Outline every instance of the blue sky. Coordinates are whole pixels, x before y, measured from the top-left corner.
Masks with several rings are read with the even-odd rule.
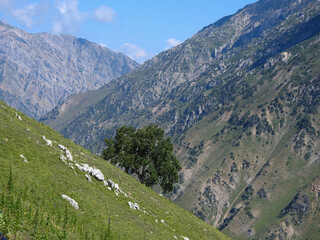
[[[232,14],[246,5],[255,2],[255,0],[146,0],[36,0],[0,0],[0,19],[10,24],[32,33],[45,32],[49,32],[55,34],[70,34],[75,36],[84,38],[107,47],[115,51],[120,51],[125,53],[135,60],[140,63],[152,57],[162,51],[178,44],[184,41],[206,26],[216,21],[224,16]]]

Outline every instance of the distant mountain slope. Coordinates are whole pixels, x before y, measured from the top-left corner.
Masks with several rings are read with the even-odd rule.
[[[320,127],[319,123],[320,91],[319,79],[320,73],[320,2],[316,0],[262,0],[240,10],[235,14],[206,27],[182,44],[160,54],[137,69],[102,88],[86,95],[87,100],[79,105],[73,105],[71,100],[48,114],[45,122],[52,125],[67,137],[96,152],[104,147],[103,140],[113,134],[116,127],[125,124],[139,127],[152,122],[159,124],[174,140],[177,154],[181,160],[183,168],[179,183],[171,197],[179,205],[191,211],[200,218],[219,228],[235,239],[317,239],[320,228],[319,223],[318,197],[320,164]]]
[[[0,224],[0,232],[10,239],[155,239],[229,239],[229,238],[184,210],[180,208],[105,161],[94,156],[84,149],[65,139],[61,135],[42,124],[35,121],[16,111],[0,101]],[[89,170],[91,166],[95,171]]]
[[[131,71],[136,68],[138,64],[123,54],[113,52],[106,48],[90,42],[84,39],[74,37],[67,35],[52,35],[47,33],[31,34],[6,24],[0,21],[0,98],[15,107],[32,117],[38,118],[62,102],[69,95],[99,88],[113,79]]]
[[[68,137],[83,145],[96,151],[96,144],[113,133],[115,128],[125,123],[137,126],[145,125],[149,122],[156,122],[166,129],[169,134],[173,135],[189,128],[203,116],[218,108],[224,103],[230,88],[243,79],[254,69],[268,63],[271,57],[279,54],[294,45],[317,34],[320,28],[318,24],[318,2],[313,0],[302,1],[284,0],[279,1],[271,0],[262,0],[239,11],[235,15],[226,17],[203,29],[191,38],[178,46],[162,53],[143,64],[136,70],[99,89],[95,95],[93,91],[81,96],[89,100],[78,103],[70,98],[71,104],[67,101],[44,117],[44,122],[51,125]],[[251,87],[247,83],[239,89],[243,93]],[[88,131],[75,131],[75,129],[87,129]],[[102,150],[103,143],[97,149]],[[70,114],[69,108],[75,110]],[[315,9],[311,11],[313,4]],[[68,120],[64,120],[67,115]]]

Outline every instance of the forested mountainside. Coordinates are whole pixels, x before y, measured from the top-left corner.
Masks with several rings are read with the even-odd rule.
[[[0,99],[30,116],[34,118],[38,118],[52,109],[70,95],[98,88],[123,74],[127,73],[138,67],[137,63],[121,53],[116,53],[106,48],[83,39],[67,35],[52,35],[47,33],[31,34],[0,21]]]
[[[209,225],[138,182],[138,181],[102,159],[95,156],[83,148],[64,138],[59,134],[48,127],[31,119],[0,101],[0,236],[4,235],[7,239],[131,239],[220,239],[230,239]]]
[[[121,77],[104,88],[85,94],[82,104],[63,104],[47,115],[44,120],[64,135],[95,152],[102,151],[104,139],[113,135],[116,128],[124,124],[140,127],[152,122],[166,130],[167,135],[172,137],[183,166],[180,181],[171,197],[179,205],[191,211],[200,218],[219,228],[235,239],[258,239],[263,238],[302,239],[307,238],[314,239],[319,233],[318,216],[320,128],[319,121],[320,45],[320,1],[280,0],[261,0],[240,10],[236,14],[224,18],[206,27],[180,45],[162,53],[147,62],[134,71]]]

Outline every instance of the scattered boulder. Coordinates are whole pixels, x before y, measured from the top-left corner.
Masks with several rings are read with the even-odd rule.
[[[45,143],[49,146],[52,146],[52,141],[47,139],[46,138],[43,134],[42,138],[47,142]]]
[[[114,189],[115,185],[115,183],[111,180],[109,178],[107,182],[108,184],[111,188],[112,189]]]
[[[61,150],[65,151],[67,159],[70,161],[73,161],[73,157],[70,151],[64,146],[60,144],[57,146],[59,146]]]
[[[138,204],[137,203],[133,203],[129,201],[128,203],[131,209],[138,210],[140,210],[140,208]]]
[[[188,237],[180,236],[180,238],[183,238],[185,240],[189,240],[189,238]]]
[[[104,181],[104,176],[102,172],[98,169],[91,167],[87,164],[82,164],[82,166],[79,164],[75,164],[80,170],[88,173],[92,176],[96,178],[96,179],[100,181]]]
[[[23,119],[19,116],[21,115],[19,115],[15,112],[16,117],[21,121]]]
[[[72,156],[70,151],[67,149],[65,150],[67,158],[69,161],[73,161],[73,156]]]
[[[68,149],[64,146],[60,144],[57,146],[61,147],[59,148],[63,150],[64,151]]]
[[[122,193],[126,198],[127,196],[127,194],[121,190],[121,189],[118,184],[113,182],[112,180],[108,179],[107,184],[115,193],[117,197],[119,194],[120,193]]]
[[[68,164],[66,161],[67,158],[63,155],[61,155],[60,158],[65,164]]]
[[[23,162],[28,162],[26,158],[21,154],[20,157],[25,161]]]
[[[62,195],[62,198],[67,200],[76,210],[79,210],[79,207],[77,202],[73,199],[66,195]]]

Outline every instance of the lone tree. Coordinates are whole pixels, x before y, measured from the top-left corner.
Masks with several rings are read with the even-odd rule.
[[[159,183],[165,192],[172,191],[174,183],[178,182],[178,173],[181,169],[178,159],[173,154],[173,145],[170,138],[164,138],[164,131],[156,125],[152,124],[137,130],[132,127],[125,126],[118,128],[114,138],[106,139],[105,142],[107,147],[103,152],[103,158],[108,161],[124,169],[126,173],[138,176],[139,181],[147,186],[152,186]]]

